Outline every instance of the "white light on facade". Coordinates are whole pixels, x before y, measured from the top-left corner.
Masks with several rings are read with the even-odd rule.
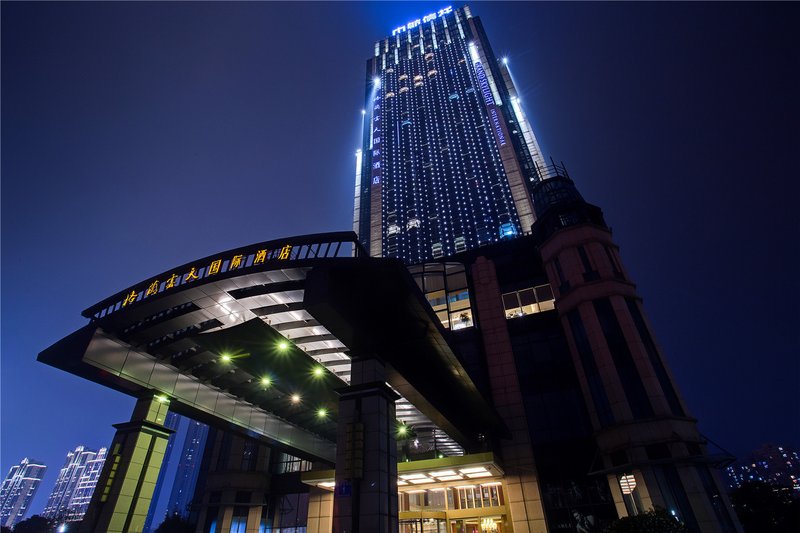
[[[636,487],[636,481],[634,475],[624,475],[620,477],[619,483],[623,494],[628,495],[634,491]]]

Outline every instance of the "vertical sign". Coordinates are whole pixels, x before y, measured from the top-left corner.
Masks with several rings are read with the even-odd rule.
[[[372,185],[377,185],[381,183],[382,162],[382,158],[381,154],[382,150],[381,119],[381,106],[380,91],[379,89],[373,101],[372,120],[371,124],[373,137],[372,158],[371,181]]]

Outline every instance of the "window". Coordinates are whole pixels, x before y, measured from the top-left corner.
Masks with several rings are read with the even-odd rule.
[[[590,261],[587,253],[585,247],[581,245],[577,248],[579,255],[584,271],[583,276],[585,281],[594,281],[599,279],[599,274],[594,268]]]
[[[555,309],[554,297],[549,283],[535,287],[504,294],[502,296],[506,317],[507,319],[511,319],[550,310]]]
[[[253,440],[247,440],[245,443],[242,457],[241,470],[246,471],[255,471],[258,455],[259,445],[257,441]]]
[[[588,384],[599,422],[602,428],[611,425],[614,421],[613,415],[603,382],[598,370],[587,334],[578,310],[574,309],[567,314],[570,327]]]
[[[654,412],[635,363],[611,302],[607,297],[593,301],[593,306],[618,374],[633,417],[637,419],[652,417]]]
[[[285,453],[281,453],[273,467],[273,473],[280,474],[294,472],[302,472],[311,470],[312,466],[312,462],[303,460]]]
[[[612,273],[613,271],[614,276],[619,278],[624,279],[624,275],[622,274],[618,264],[612,252],[607,245],[603,245],[606,255],[612,268]]]
[[[456,330],[473,327],[474,323],[473,311],[471,307],[471,299],[464,265],[457,263],[440,264],[436,262],[412,267],[410,271],[441,323],[446,328]]]

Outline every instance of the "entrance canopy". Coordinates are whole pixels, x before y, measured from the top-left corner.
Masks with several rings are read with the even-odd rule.
[[[406,269],[397,260],[366,258],[353,232],[337,232],[268,241],[203,258],[145,280],[106,299],[83,312],[91,323],[42,352],[38,360],[132,395],[151,393],[162,395],[176,412],[219,426],[229,424],[289,448],[295,455],[334,462],[335,452],[337,390],[350,383],[350,356],[381,358],[390,368],[389,384],[403,396],[397,407],[397,418],[416,432],[436,438],[438,449],[449,455],[477,446],[479,435],[503,435],[505,427],[477,390],[445,340],[445,333]]]

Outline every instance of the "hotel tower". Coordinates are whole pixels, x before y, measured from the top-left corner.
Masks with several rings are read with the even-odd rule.
[[[529,231],[535,219],[530,196],[532,187],[543,178],[546,170],[539,146],[522,108],[505,61],[496,59],[479,20],[467,8],[444,8],[394,29],[391,35],[375,43],[372,57],[368,60],[362,148],[357,152],[354,229],[371,256],[396,257],[407,263],[417,263],[489,244]]]

